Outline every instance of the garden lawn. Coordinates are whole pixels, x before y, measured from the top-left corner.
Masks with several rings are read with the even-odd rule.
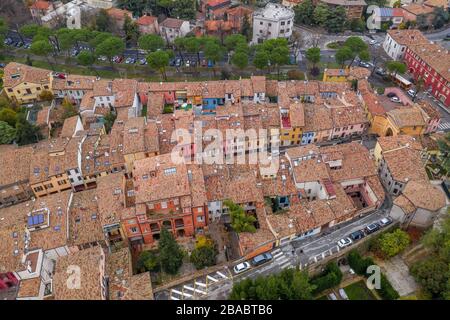
[[[369,289],[368,289],[363,280],[356,282],[344,288],[345,291],[349,298],[349,300],[376,300],[376,298]]]

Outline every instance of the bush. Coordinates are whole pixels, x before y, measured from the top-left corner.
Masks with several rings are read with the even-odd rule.
[[[310,69],[310,75],[314,77],[318,76],[320,73],[320,69],[318,67],[314,67]]]
[[[287,72],[287,76],[289,80],[304,80],[304,76],[303,72],[302,72],[298,70],[290,70]]]
[[[370,258],[362,258],[360,254],[355,250],[351,250],[348,256],[348,261],[350,266],[357,274],[366,276],[367,268],[371,265],[375,265],[374,261]]]
[[[316,286],[314,293],[317,294],[325,290],[339,285],[341,281],[343,276],[341,271],[335,262],[331,262],[327,264],[323,273],[317,277],[311,280],[312,285]]]
[[[163,114],[173,113],[173,106],[171,105],[165,105],[163,109]]]
[[[385,88],[381,87],[378,87],[377,90],[376,88],[377,94],[382,95],[384,94],[385,90]]]
[[[399,298],[400,297],[398,293],[392,286],[389,281],[384,274],[381,274],[380,284],[381,286],[380,290],[378,291],[381,296],[384,300],[395,300]]]
[[[140,255],[137,262],[137,268],[139,272],[143,272],[148,271],[156,272],[160,270],[160,261],[158,256],[156,252],[154,251],[142,251]]]
[[[194,265],[197,269],[203,269],[203,268],[215,265],[216,261],[216,251],[214,247],[207,246],[203,246],[195,249],[191,252],[190,260]]]
[[[381,236],[379,240],[379,246],[384,255],[388,257],[392,257],[396,255],[403,250],[408,246],[410,242],[410,238],[408,234],[404,231],[400,229],[396,229],[394,232],[386,233]]]

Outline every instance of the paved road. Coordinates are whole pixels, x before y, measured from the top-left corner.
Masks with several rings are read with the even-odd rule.
[[[265,276],[276,273],[288,268],[293,268],[300,265],[304,268],[306,264],[311,264],[316,263],[329,255],[337,253],[339,249],[336,242],[354,231],[362,229],[369,224],[380,220],[386,213],[382,210],[375,211],[365,216],[343,224],[326,231],[322,234],[299,240],[294,240],[287,244],[272,251],[273,260],[259,267],[251,269],[241,274],[236,275],[232,270],[226,268],[222,271],[213,273],[203,277],[195,279],[155,294],[155,299],[160,300],[209,300],[226,299],[230,293],[234,282],[238,282],[248,278],[255,278],[259,276]]]

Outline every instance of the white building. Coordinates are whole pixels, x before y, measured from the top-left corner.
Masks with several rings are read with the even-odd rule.
[[[167,43],[173,43],[175,38],[182,37],[186,36],[190,31],[190,25],[188,21],[178,19],[170,18],[166,18],[159,26],[161,36],[164,38]]]
[[[412,44],[418,44],[423,42],[428,43],[427,39],[423,35],[420,31],[415,29],[401,30],[396,29],[394,30],[388,30],[385,39],[383,43],[383,48],[388,55],[394,60],[402,60],[407,47]]]
[[[74,0],[64,4],[57,2],[54,3],[54,9],[41,18],[42,24],[50,28],[53,28],[61,24],[65,24],[67,28],[72,29],[80,29],[82,26],[81,20],[82,12],[90,12],[96,9],[107,9],[113,7],[113,0]]]
[[[275,38],[288,38],[292,35],[292,31],[294,22],[294,11],[291,9],[280,4],[268,3],[265,8],[260,11],[254,13],[253,20],[253,36],[252,43],[261,43],[265,40]]]

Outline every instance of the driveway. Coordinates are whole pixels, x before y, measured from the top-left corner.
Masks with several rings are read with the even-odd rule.
[[[400,296],[405,296],[413,294],[419,289],[419,287],[412,276],[410,275],[408,266],[405,263],[399,256],[396,256],[391,259],[386,261],[382,261],[378,263],[379,265],[394,288],[398,292]]]

